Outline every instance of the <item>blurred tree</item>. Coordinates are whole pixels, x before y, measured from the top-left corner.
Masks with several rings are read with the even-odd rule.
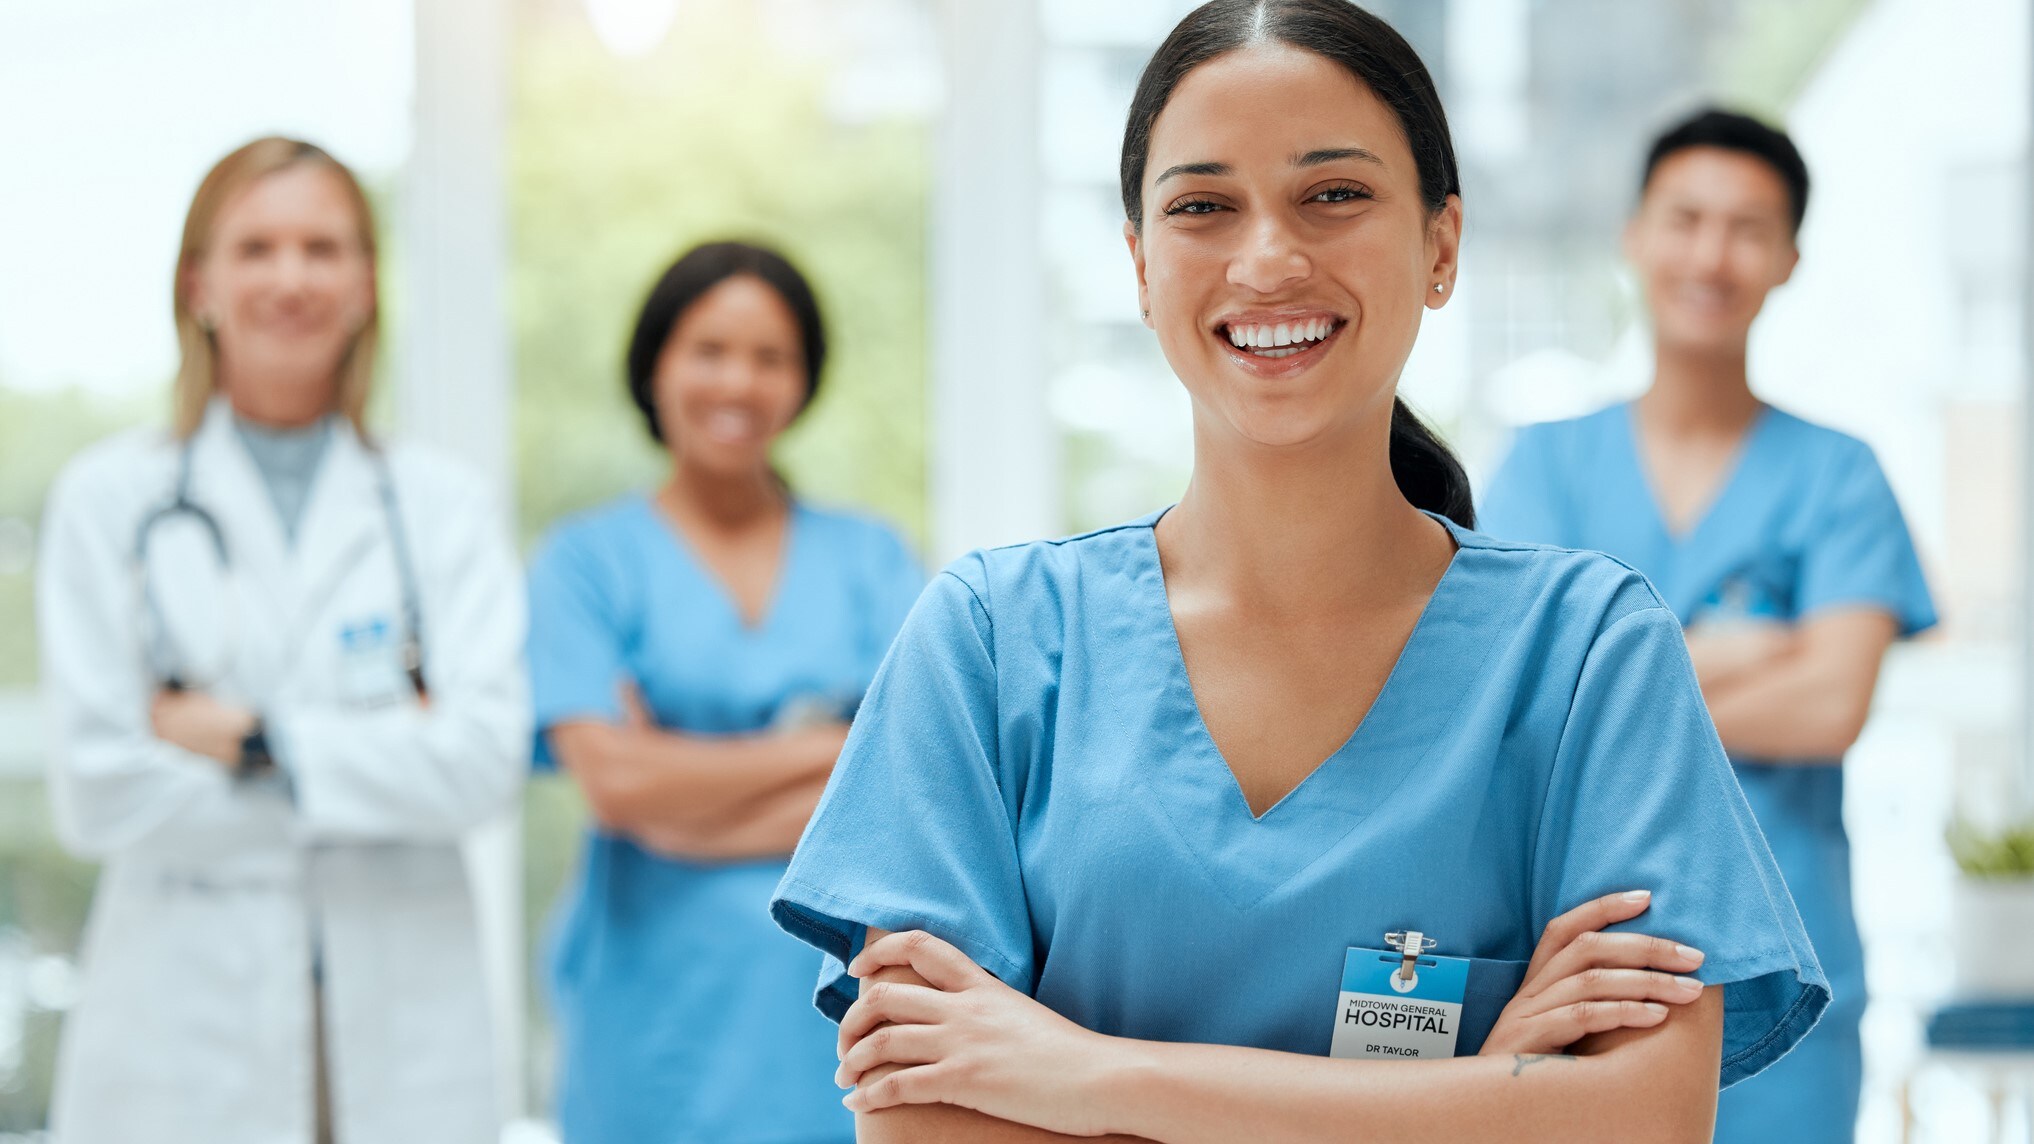
[[[871,507],[916,537],[923,536],[925,464],[927,130],[922,120],[843,124],[826,113],[827,59],[786,52],[749,0],[687,0],[665,45],[643,58],[617,59],[593,37],[580,5],[570,0],[524,0],[517,23],[511,137],[512,297],[517,374],[518,505],[525,540],[562,515],[654,481],[663,466],[626,395],[622,358],[637,310],[650,285],[676,255],[698,242],[727,236],[763,241],[779,247],[812,278],[826,312],[833,351],[819,401],[783,443],[780,462],[795,485],[827,500]]]

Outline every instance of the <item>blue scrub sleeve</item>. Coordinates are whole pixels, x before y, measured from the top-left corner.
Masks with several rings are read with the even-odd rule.
[[[844,965],[858,949],[865,929],[924,930],[953,944],[997,977],[1028,994],[1033,990],[1032,937],[1015,842],[1014,811],[1000,779],[997,682],[990,617],[973,587],[951,571],[936,577],[913,608],[873,683],[823,796],[770,905],[777,925],[826,954],[814,1003],[837,1022],[857,995],[858,982],[846,975]],[[979,559],[969,557],[959,567],[980,570]]]
[[[1696,976],[1706,984],[1724,986],[1725,1018],[1721,1082],[1726,1088],[1775,1062],[1804,1036],[1830,1002],[1830,990],[1788,890],[1730,768],[1702,700],[1677,620],[1664,606],[1650,606],[1615,619],[1598,634],[1585,661],[1557,754],[1535,846],[1532,909],[1536,927],[1596,896],[1635,888],[1653,891],[1649,911],[1617,927],[1691,945],[1707,955]]]
[[[1495,537],[1538,543],[1573,546],[1565,528],[1560,468],[1550,429],[1542,424],[1520,428],[1504,461],[1489,479],[1477,506],[1477,530]]]
[[[1797,614],[1806,617],[1823,610],[1858,606],[1883,608],[1897,620],[1903,637],[1917,634],[1936,624],[1936,613],[1910,533],[1895,496],[1870,447],[1859,442],[1839,460],[1833,493],[1803,556]]]
[[[621,595],[615,580],[584,536],[575,532],[558,532],[544,541],[528,572],[529,630],[527,657],[535,726],[533,761],[538,770],[555,770],[558,764],[549,747],[547,730],[562,721],[621,722],[620,688],[627,675],[623,660],[625,632],[617,613]]]

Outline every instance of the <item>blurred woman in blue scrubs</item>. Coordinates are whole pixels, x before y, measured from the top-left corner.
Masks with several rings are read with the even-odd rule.
[[[1218,0],[1185,17],[1146,67],[1132,102],[1121,162],[1125,233],[1147,319],[1193,404],[1195,471],[1176,507],[1083,536],[978,552],[947,567],[917,604],[877,678],[773,906],[779,923],[827,954],[817,1004],[840,1022],[840,1073],[865,1141],[1041,1141],[1096,1135],[1164,1141],[1707,1139],[1718,1091],[1777,1060],[1815,1021],[1828,992],[1711,728],[1674,616],[1641,577],[1608,558],[1476,534],[1461,466],[1394,395],[1424,313],[1450,299],[1464,210],[1446,123],[1430,75],[1401,36],[1344,0]],[[1432,953],[1435,994],[1415,1005],[1361,989],[1394,943]],[[1439,1040],[1412,1046],[1394,1039],[1416,1025]]]
[[[1657,365],[1653,385],[1640,399],[1578,419],[1528,427],[1490,484],[1482,515],[1491,534],[1606,551],[1648,575],[1681,620],[1706,703],[1829,976],[1834,1002],[1812,1036],[1768,1073],[1725,1094],[1719,1110],[1718,1141],[1849,1141],[1861,1085],[1860,1019],[1865,999],[1861,946],[1851,910],[1849,849],[1842,819],[1843,757],[1865,722],[1883,656],[1892,641],[1930,627],[1936,617],[1902,513],[1868,445],[1763,403],[1749,386],[1746,361],[1750,329],[1769,293],[1790,277],[1808,192],[1807,167],[1786,135],[1747,117],[1709,110],[1658,139],[1647,160],[1640,203],[1624,239],[1651,313]]]
[[[773,928],[765,906],[834,763],[855,708],[924,578],[894,530],[862,517],[818,507],[793,494],[771,466],[771,445],[814,398],[827,347],[819,309],[805,278],[774,251],[738,243],[700,246],[677,261],[648,295],[627,354],[630,393],[673,463],[664,484],[562,522],[545,539],[531,569],[530,666],[542,764],[560,764],[582,788],[596,821],[555,932],[550,978],[562,1044],[557,1110],[569,1144],[775,1144],[852,1140],[853,1126],[831,1089],[833,1030],[804,1000],[816,968],[811,953]]]

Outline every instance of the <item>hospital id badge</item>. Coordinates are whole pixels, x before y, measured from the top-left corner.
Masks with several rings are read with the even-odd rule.
[[[1329,1056],[1342,1059],[1449,1059],[1455,1053],[1469,966],[1467,959],[1429,956],[1423,952],[1432,942],[1415,931],[1406,934],[1407,949],[1393,950],[1354,948],[1347,949]]]
[[[343,625],[340,634],[340,689],[343,701],[356,706],[377,707],[398,701],[402,693],[404,679],[394,643],[392,625],[386,617],[375,617],[363,621]]]

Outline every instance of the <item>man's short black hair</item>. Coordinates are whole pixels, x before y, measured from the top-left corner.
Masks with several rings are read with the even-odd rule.
[[[684,314],[711,289],[732,278],[748,274],[772,288],[787,305],[800,331],[805,372],[805,396],[799,412],[809,406],[817,391],[826,356],[827,339],[819,306],[808,280],[785,257],[769,247],[744,242],[724,241],[703,244],[690,250],[669,267],[650,292],[639,315],[626,355],[628,388],[654,442],[665,444],[655,405],[655,376],[657,361],[669,337]]]
[[[1640,187],[1642,196],[1659,164],[1675,153],[1693,148],[1712,147],[1748,154],[1768,164],[1779,175],[1790,192],[1792,230],[1797,236],[1806,212],[1810,184],[1807,166],[1788,134],[1754,118],[1712,107],[1706,108],[1660,135],[1649,150]]]

